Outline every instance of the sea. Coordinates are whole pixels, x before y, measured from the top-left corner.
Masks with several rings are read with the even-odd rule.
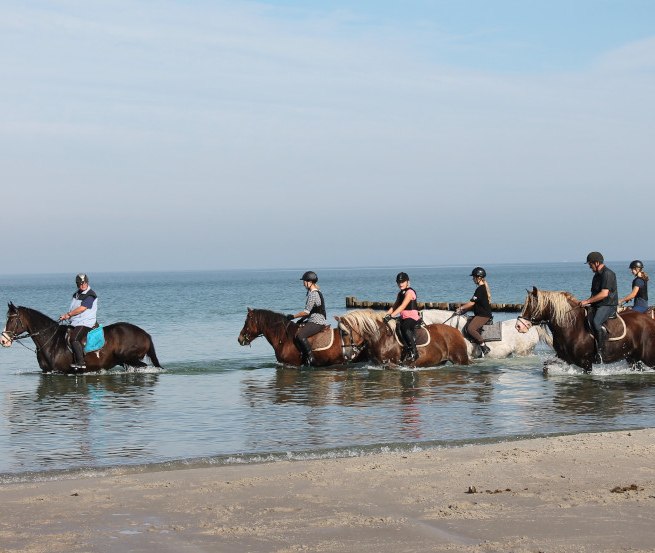
[[[188,467],[366,455],[379,452],[421,450],[553,435],[655,427],[655,370],[634,371],[622,363],[603,366],[586,375],[577,367],[553,362],[554,351],[541,343],[532,356],[478,360],[468,367],[449,365],[416,370],[380,367],[365,363],[326,369],[299,369],[277,364],[271,345],[262,337],[245,347],[236,343],[249,306],[293,313],[304,307],[305,291],[299,278],[306,269],[317,270],[330,317],[344,313],[346,295],[363,300],[392,301],[396,297],[395,273],[407,271],[421,301],[468,301],[474,289],[468,265],[439,267],[307,268],[292,269],[113,273],[90,274],[92,287],[99,295],[99,321],[104,324],[128,320],[151,333],[162,368],[126,369],[119,367],[101,373],[72,376],[41,374],[30,339],[0,351],[0,482],[39,481],[127,471],[165,470]],[[486,265],[494,303],[523,303],[527,289],[566,290],[581,298],[588,298],[592,273],[583,262]],[[0,299],[36,309],[55,319],[68,308],[74,286],[74,274],[0,275]],[[632,278],[626,261],[607,262],[618,274],[620,295],[629,293]],[[498,313],[495,320],[515,318],[516,314]]]

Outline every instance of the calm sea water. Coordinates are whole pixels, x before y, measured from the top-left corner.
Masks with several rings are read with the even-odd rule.
[[[152,334],[164,370],[114,371],[82,376],[42,375],[33,352],[17,344],[0,352],[0,480],[61,477],[72,469],[96,471],[110,467],[240,462],[360,454],[381,449],[427,447],[559,433],[585,432],[655,426],[655,372],[633,373],[620,363],[585,376],[574,367],[555,368],[545,377],[541,367],[552,352],[541,346],[532,357],[479,361],[469,367],[450,366],[419,370],[386,370],[359,364],[345,370],[298,370],[277,365],[270,345],[261,337],[250,347],[240,347],[236,340],[245,318],[247,306],[290,312],[304,307],[301,270],[104,274],[90,275],[100,298],[100,321],[105,324],[122,320],[136,323]],[[395,274],[400,269],[408,271],[422,301],[465,301],[471,296],[470,267],[420,268],[391,268],[325,269],[318,271],[330,316],[344,312],[346,295],[372,300],[392,300],[396,295]],[[528,287],[570,291],[579,297],[587,297],[592,274],[583,263],[487,266],[494,302],[521,303]],[[54,318],[66,310],[73,290],[71,275],[0,276],[1,299],[37,309]],[[626,262],[607,263],[617,271],[621,295],[629,291],[631,279]]]

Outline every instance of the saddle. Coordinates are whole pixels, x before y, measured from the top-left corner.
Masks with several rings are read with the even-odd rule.
[[[332,347],[334,340],[334,333],[329,325],[325,325],[323,330],[314,335],[309,337],[308,340],[309,343],[313,352],[326,350]]]
[[[618,341],[626,337],[626,325],[624,320],[618,312],[615,316],[609,318],[603,325],[608,334],[607,341]],[[591,330],[588,319],[584,321],[588,332],[593,337],[593,333]]]
[[[482,326],[480,333],[485,342],[502,341],[502,322],[500,321],[495,324],[492,318],[489,322]],[[474,317],[466,317],[469,321]]]
[[[430,342],[430,335],[427,329],[424,325],[420,325],[415,328],[415,338],[417,347],[426,347]],[[397,343],[403,347],[405,347],[405,344],[400,333],[400,327],[394,319],[393,319],[388,323],[391,328]]]
[[[102,325],[97,324],[79,341],[83,348],[85,354],[88,353],[95,352],[101,349],[105,344],[104,330]],[[66,344],[69,351],[72,351],[71,344],[71,339],[72,327],[67,329],[66,336]]]

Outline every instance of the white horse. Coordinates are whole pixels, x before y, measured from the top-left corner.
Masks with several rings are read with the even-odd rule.
[[[525,333],[519,333],[514,326],[519,323],[517,319],[502,321],[502,340],[486,342],[490,350],[486,357],[495,358],[504,358],[512,356],[524,356],[532,354],[537,344],[540,340],[552,348],[552,337],[547,330],[539,326],[534,326]],[[421,311],[423,319],[426,324],[444,323],[462,331],[467,321],[467,317],[463,315],[456,315],[451,311],[431,309]],[[479,347],[466,339],[469,357],[479,356]]]

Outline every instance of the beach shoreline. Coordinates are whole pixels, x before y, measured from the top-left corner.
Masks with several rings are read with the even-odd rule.
[[[0,550],[15,552],[196,552],[213,551],[242,552],[351,551],[385,553],[404,551],[545,551],[653,551],[655,507],[655,429],[561,436],[421,451],[377,454],[358,457],[171,470],[0,485]]]

